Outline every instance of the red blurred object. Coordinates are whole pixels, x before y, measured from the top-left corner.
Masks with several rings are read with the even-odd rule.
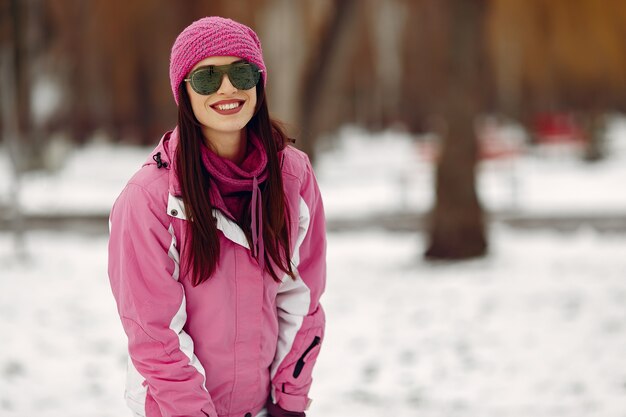
[[[582,127],[574,115],[567,113],[541,113],[536,116],[532,124],[532,132],[537,144],[574,144],[579,145],[586,141],[586,136]]]

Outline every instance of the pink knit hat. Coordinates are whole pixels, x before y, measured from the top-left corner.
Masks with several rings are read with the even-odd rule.
[[[261,74],[265,85],[267,79],[265,66],[263,60],[261,45],[259,38],[252,29],[242,24],[229,19],[216,16],[201,18],[191,24],[180,33],[173,45],[170,58],[170,79],[172,91],[177,105],[179,104],[178,87],[185,77],[196,63],[208,57],[215,56],[234,56],[242,58],[256,65],[262,70]]]

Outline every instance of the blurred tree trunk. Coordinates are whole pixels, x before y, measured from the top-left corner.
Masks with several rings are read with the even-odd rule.
[[[433,114],[433,98],[439,97],[441,85],[445,85],[445,65],[448,51],[447,38],[447,16],[445,4],[439,0],[422,0],[418,1],[404,0],[407,6],[409,23],[404,33],[403,54],[402,58],[405,77],[403,81],[404,93],[401,97],[401,118],[406,124],[411,132],[425,132],[434,130],[433,124],[436,119]]]
[[[2,2],[0,6],[0,123],[1,129],[0,134],[8,154],[11,167],[9,185],[9,193],[6,207],[0,206],[0,215],[7,215],[14,233],[14,239],[15,253],[18,258],[24,259],[26,255],[24,236],[24,225],[20,201],[21,183],[22,174],[24,170],[24,159],[20,149],[21,138],[18,113],[17,94],[16,53],[15,20],[16,2]]]
[[[447,80],[443,92],[442,112],[446,121],[445,132],[441,132],[443,143],[436,178],[436,202],[431,220],[430,244],[424,256],[433,259],[461,259],[482,256],[486,253],[487,244],[485,234],[482,211],[475,188],[475,168],[477,161],[477,144],[474,125],[477,115],[483,110],[484,100],[483,86],[484,74],[481,66],[484,62],[483,21],[487,0],[461,1],[447,0],[449,19],[448,26],[449,31],[448,64]]]
[[[19,137],[19,151],[15,157],[20,159],[16,162],[21,170],[39,169],[43,166],[42,136],[35,134],[31,109],[31,94],[34,83],[31,74],[36,54],[41,50],[39,31],[40,22],[36,20],[40,18],[40,2],[36,0],[27,1],[5,0],[2,7],[3,19],[3,37],[7,38],[12,46],[12,70],[14,75],[15,111],[16,133]]]
[[[347,53],[347,46],[346,37],[350,35],[346,29],[354,13],[358,3],[353,0],[334,0],[334,13],[320,33],[320,39],[316,48],[312,50],[308,60],[303,77],[303,91],[301,105],[301,115],[299,120],[302,131],[302,135],[296,144],[300,149],[307,153],[312,160],[314,159],[314,142],[320,132],[318,127],[321,110],[322,98],[330,83],[331,71],[335,68],[332,64],[338,60],[345,64]],[[337,94],[336,90],[333,94]]]

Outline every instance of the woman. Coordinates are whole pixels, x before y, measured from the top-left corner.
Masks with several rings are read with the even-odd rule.
[[[206,17],[191,24],[176,39],[170,56],[170,82],[178,110],[178,126],[165,134],[142,168],[134,175],[116,201],[110,216],[109,275],[121,320],[128,339],[129,357],[126,400],[136,416],[175,416],[200,417],[305,416],[313,366],[323,339],[325,319],[319,300],[325,284],[325,223],[321,196],[307,155],[288,145],[286,136],[269,117],[265,92],[267,74],[258,37],[250,28],[226,18]]]

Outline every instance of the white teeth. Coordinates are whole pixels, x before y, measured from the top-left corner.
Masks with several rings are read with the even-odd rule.
[[[236,103],[223,104],[215,106],[220,110],[224,111],[225,110],[230,110],[239,107],[240,103],[238,102],[234,102]]]

